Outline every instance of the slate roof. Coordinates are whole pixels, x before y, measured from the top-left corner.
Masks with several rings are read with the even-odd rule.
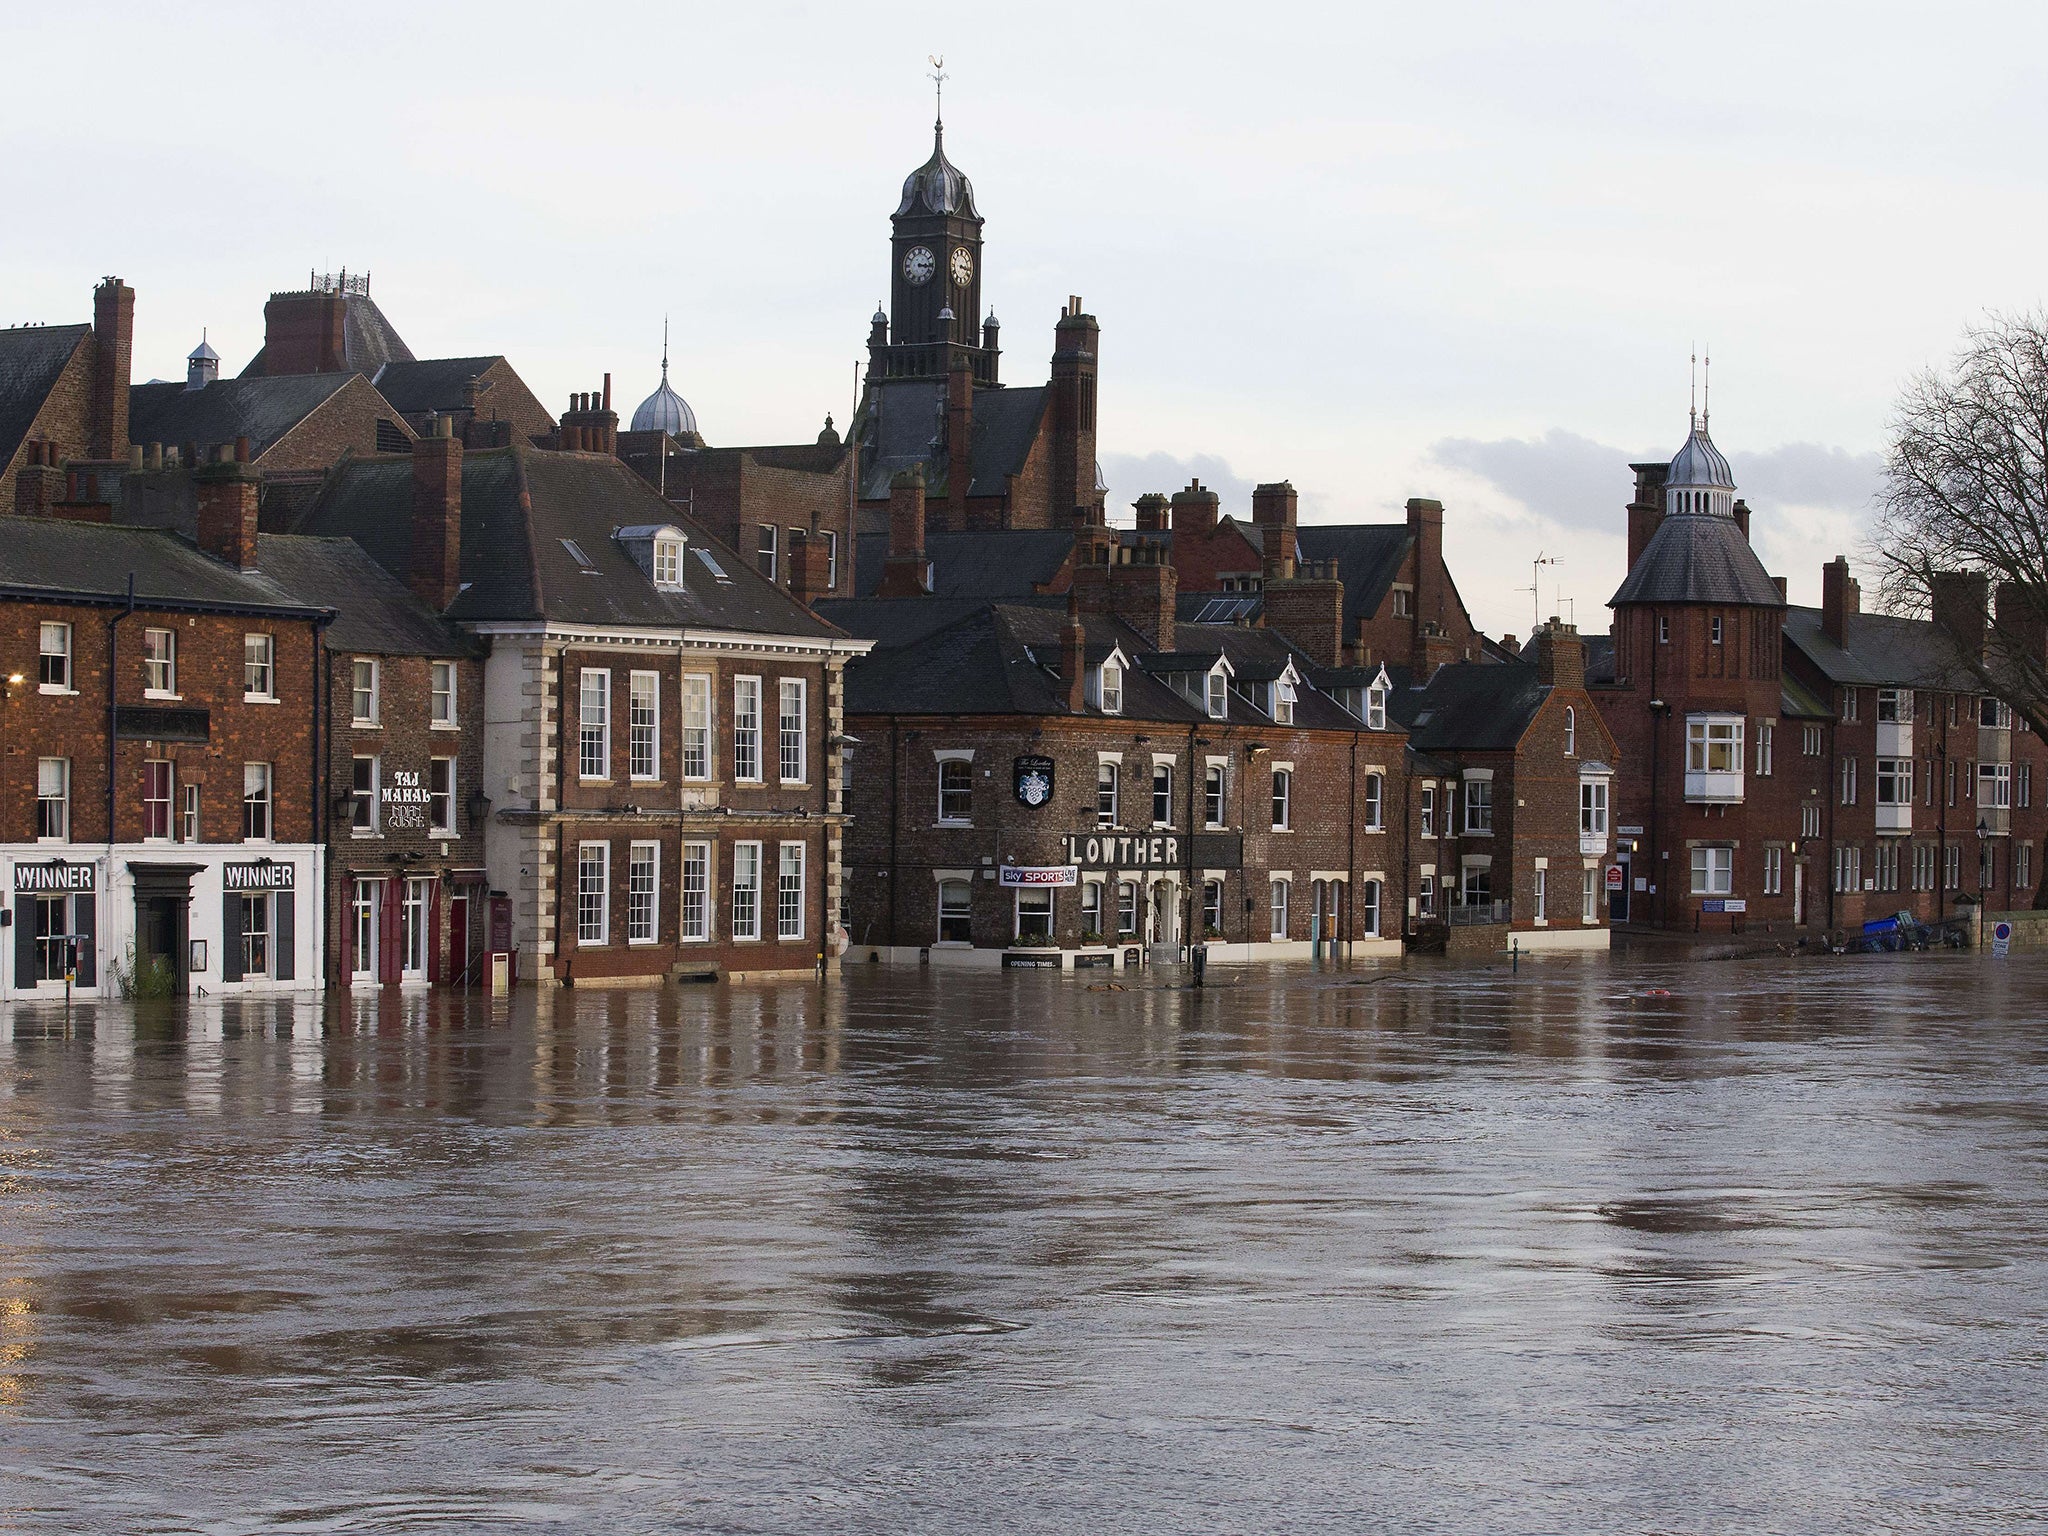
[[[345,296],[343,323],[343,359],[345,371],[374,375],[387,363],[414,361],[413,355],[374,301],[367,294],[350,293]],[[260,349],[239,376],[245,380],[263,375],[265,349]]]
[[[195,444],[202,448],[249,436],[252,458],[262,454],[351,381],[351,373],[332,373],[219,380],[199,390],[188,390],[182,383],[157,383],[134,386],[130,394],[130,441],[134,443]]]
[[[875,641],[877,650],[912,644],[988,606],[989,598],[977,595],[957,597],[861,598],[823,600],[816,605],[818,613],[851,634]],[[1063,595],[1007,600],[1053,608],[1064,613],[1066,600]]]
[[[1425,686],[1397,688],[1388,706],[1394,718],[1409,729],[1411,745],[1424,753],[1514,750],[1549,692],[1531,663],[1454,663],[1439,667]]]
[[[89,323],[54,326],[25,326],[0,329],[0,465],[12,459],[69,360],[92,331]],[[11,505],[12,488],[4,488]]]
[[[483,646],[475,638],[445,622],[421,599],[369,557],[360,545],[347,538],[259,535],[258,558],[264,575],[286,590],[336,611],[336,618],[327,631],[326,643],[333,649],[371,654],[466,658],[482,654]]]
[[[552,452],[517,446],[465,454],[462,479],[461,590],[447,616],[462,621],[522,620],[708,629],[826,638],[839,631],[759,575],[747,562],[613,456]],[[402,579],[407,568],[412,487],[410,458],[393,456],[354,461],[338,469],[297,531],[356,539],[379,565]],[[658,590],[612,534],[620,527],[670,523],[684,530],[688,543],[681,591]],[[707,553],[725,575],[718,576],[704,557]]]
[[[1589,685],[1615,682],[1615,646],[1613,636],[1609,634],[1582,635],[1585,652],[1585,680]]]
[[[388,362],[374,371],[371,381],[380,394],[400,413],[411,414],[454,410],[462,406],[464,385],[504,359],[495,355],[489,356],[417,360],[409,357]]]
[[[285,579],[294,564],[281,547],[299,542],[288,537],[258,536],[257,569],[244,572],[205,554],[189,541],[169,530],[55,520],[0,517],[0,593],[43,593],[116,602],[125,600],[128,577],[133,573],[138,602],[156,606],[278,612],[299,617],[318,616],[333,606],[322,595],[308,597],[304,588]]]
[[[1821,609],[1792,606],[1785,614],[1784,637],[1833,682],[1977,692],[1982,688],[1957,655],[1949,638],[1931,621],[1872,614],[1849,614],[1845,621],[1846,648],[1835,644],[1823,631]]]
[[[942,454],[946,382],[943,378],[883,379],[872,384],[862,420],[853,436],[862,444],[861,499],[885,500],[895,472],[920,464],[925,466],[928,498],[947,491],[946,467]],[[1007,490],[1007,476],[1021,471],[1039,430],[1047,393],[1044,386],[1000,388],[979,387],[974,391],[971,495],[999,495]]]
[[[1818,696],[1797,678],[1787,674],[1781,678],[1781,714],[1787,717],[1800,717],[1824,720],[1832,719],[1835,712],[1829,703]]]
[[[1378,611],[1413,541],[1406,522],[1389,524],[1297,525],[1297,543],[1302,559],[1339,561],[1338,574],[1344,588],[1343,626],[1345,634],[1355,634],[1358,621],[1370,618]]]
[[[1703,603],[1784,608],[1785,601],[1738,525],[1730,518],[1715,515],[1687,514],[1666,516],[1608,604]]]
[[[1035,594],[1035,584],[1053,580],[1073,550],[1073,533],[1060,530],[1004,530],[982,532],[925,534],[925,553],[933,568],[934,597],[1024,598]],[[888,552],[888,536],[884,534],[858,534],[854,541],[856,594],[871,597],[880,584]]]

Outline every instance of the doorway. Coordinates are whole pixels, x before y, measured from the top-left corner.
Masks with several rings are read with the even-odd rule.
[[[1620,885],[1611,888],[1609,894],[1610,923],[1626,923],[1629,919],[1632,865],[1631,854],[1623,852],[1618,856],[1621,873]]]
[[[168,996],[185,997],[190,990],[190,880],[198,865],[130,865],[135,893],[135,976],[139,992],[145,975],[157,978],[148,991],[155,996],[157,986],[168,984]]]

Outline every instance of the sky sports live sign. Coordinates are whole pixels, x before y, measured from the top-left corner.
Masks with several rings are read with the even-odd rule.
[[[999,885],[1007,888],[1070,887],[1078,884],[1078,869],[1071,865],[1057,866],[1001,866],[999,873]]]

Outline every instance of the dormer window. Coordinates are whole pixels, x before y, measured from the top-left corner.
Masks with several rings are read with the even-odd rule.
[[[682,539],[662,537],[654,540],[653,555],[653,581],[657,587],[674,589],[681,586],[681,569],[683,550]]]
[[[1227,717],[1228,679],[1218,670],[1208,674],[1206,680],[1206,710],[1211,719],[1221,719]]]
[[[1383,731],[1386,727],[1386,717],[1388,693],[1385,673],[1381,672],[1378,680],[1366,690],[1364,720],[1369,729]]]
[[[1098,691],[1099,707],[1104,714],[1120,714],[1122,702],[1122,667],[1112,659],[1103,663],[1099,670]]]
[[[1296,700],[1296,693],[1293,683],[1284,676],[1273,685],[1273,699],[1272,714],[1275,721],[1280,724],[1292,724],[1294,720],[1294,708]]]

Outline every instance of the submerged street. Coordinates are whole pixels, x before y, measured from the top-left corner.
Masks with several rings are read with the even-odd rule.
[[[828,985],[521,992],[509,1003],[398,991],[328,1000],[18,1009],[0,1024],[0,1528],[36,1531],[1356,1531],[1790,1532],[2048,1529],[2048,1056],[2047,961],[1934,955],[1710,964],[1586,958],[1483,967],[1221,970],[1199,994],[1156,971],[1098,990],[1075,978],[865,970]]]

